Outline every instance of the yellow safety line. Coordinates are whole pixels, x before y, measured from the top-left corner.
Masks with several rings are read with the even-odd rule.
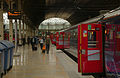
[[[81,43],[82,43],[82,39],[81,38],[82,38],[81,34],[82,36],[82,28],[80,24],[80,51],[82,50]],[[81,56],[81,52],[80,54],[80,70],[82,73],[82,62],[81,59],[82,61]]]

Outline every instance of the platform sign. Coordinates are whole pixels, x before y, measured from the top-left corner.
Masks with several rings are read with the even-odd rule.
[[[81,27],[80,31],[81,29],[81,34],[79,32],[79,35],[81,35],[81,40],[80,46],[79,50],[80,48],[80,53],[81,57],[79,57],[81,63],[81,67],[79,67],[83,75],[84,74],[90,74],[101,73],[99,74],[103,73],[103,59],[102,44],[102,29],[101,24],[81,24],[80,27],[81,25],[80,29]],[[96,29],[98,30],[95,30]]]
[[[21,19],[21,12],[19,11],[8,11],[8,19]]]

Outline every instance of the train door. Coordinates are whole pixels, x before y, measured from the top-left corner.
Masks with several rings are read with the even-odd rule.
[[[82,24],[81,27],[81,35],[80,33],[81,37],[81,43],[80,45],[81,49],[80,47],[81,55],[81,62],[82,74],[92,74],[99,73],[103,73],[103,59],[102,44],[102,28],[101,24]]]

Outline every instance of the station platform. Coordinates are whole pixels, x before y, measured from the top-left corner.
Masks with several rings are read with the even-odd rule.
[[[13,64],[13,68],[5,75],[4,74],[3,78],[94,78],[94,77],[90,75],[86,76],[83,76],[78,72],[77,67],[78,67],[76,62],[75,62],[63,52],[60,50],[56,50],[56,47],[53,45],[50,46],[50,50],[49,54],[43,53],[42,52],[39,45],[38,46],[38,50],[36,51],[32,51],[31,45],[26,45],[24,46],[18,47],[18,54],[19,52],[20,56],[14,56]]]

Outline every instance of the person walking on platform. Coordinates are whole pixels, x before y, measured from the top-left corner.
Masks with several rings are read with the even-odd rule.
[[[46,48],[47,54],[49,54],[50,44],[50,40],[49,35],[47,35],[46,42]]]
[[[42,51],[43,43],[43,38],[40,39],[40,45]]]
[[[23,46],[24,46],[26,42],[25,43],[25,38],[21,39],[23,40]]]
[[[32,50],[37,50],[36,43],[36,37],[33,37],[31,40]]]
[[[29,35],[27,39],[28,45],[30,44],[30,39]]]

